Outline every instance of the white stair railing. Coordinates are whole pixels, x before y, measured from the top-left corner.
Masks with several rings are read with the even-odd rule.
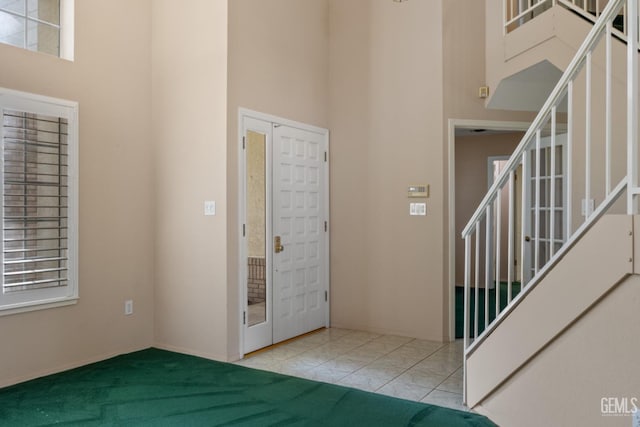
[[[503,6],[504,8],[504,30],[507,34],[540,14],[554,5],[557,0],[504,0]]]
[[[600,16],[609,2],[609,0],[504,0],[504,28],[505,34],[513,31],[555,5],[559,5],[580,15],[588,20],[595,22]],[[619,11],[613,22],[614,32],[618,32],[620,36],[627,33],[623,26],[626,21],[626,8],[623,6]]]
[[[637,214],[639,188],[638,169],[638,0],[610,0],[600,14],[592,29],[504,168],[463,230],[465,253],[464,299],[465,395],[466,401],[466,360],[481,343],[535,286],[599,217],[608,212]],[[624,44],[614,32],[613,22],[624,10],[627,18],[626,75],[622,64],[613,64],[614,51],[623,49]],[[627,196],[626,210],[617,202],[626,189]]]

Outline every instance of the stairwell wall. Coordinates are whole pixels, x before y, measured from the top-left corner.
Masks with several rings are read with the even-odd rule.
[[[626,400],[628,408],[632,408],[631,400],[640,401],[640,378],[635,372],[640,344],[636,338],[640,330],[640,322],[636,314],[640,308],[640,276],[633,274],[616,283],[611,283],[611,289],[538,353],[519,371],[507,379],[489,396],[474,409],[488,416],[495,422],[502,425],[536,426],[540,425],[627,426],[631,424],[631,413],[607,414],[607,399],[612,398],[620,402]],[[599,259],[583,260],[582,265],[598,263]],[[638,239],[636,235],[633,239],[637,247]],[[628,236],[623,236],[622,240],[628,240]]]

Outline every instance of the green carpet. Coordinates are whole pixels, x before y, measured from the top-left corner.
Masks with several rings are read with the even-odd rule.
[[[455,334],[456,338],[463,338],[464,334],[463,328],[464,326],[464,287],[458,286],[455,289]],[[485,318],[485,289],[480,287],[478,300],[479,304],[478,314],[479,316],[479,334],[483,333],[485,326],[484,320]],[[489,289],[489,323],[496,318],[496,289]],[[471,287],[470,300],[470,306],[471,316],[470,320],[472,337],[474,331],[475,293],[475,289]],[[500,282],[500,310],[503,310],[507,304],[507,282]],[[512,299],[518,295],[521,287],[519,282],[512,282]]]
[[[478,415],[384,396],[348,388],[281,375],[156,349],[147,349],[6,388],[0,390],[0,426],[229,426],[403,426],[495,426],[486,418]]]

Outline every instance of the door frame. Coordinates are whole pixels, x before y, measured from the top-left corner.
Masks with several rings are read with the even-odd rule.
[[[525,132],[531,127],[531,122],[478,120],[462,119],[453,119],[448,119],[447,135],[448,147],[448,192],[448,214],[447,218],[448,242],[448,252],[447,257],[448,261],[445,267],[448,273],[448,299],[449,315],[448,334],[445,335],[445,340],[448,335],[448,341],[455,341],[455,251],[456,243],[460,236],[456,236],[455,227],[455,193],[456,189],[455,178],[455,144],[456,138],[455,133],[456,129],[481,129],[520,132]],[[566,125],[558,123],[557,130],[566,132]]]
[[[456,138],[455,133],[456,129],[482,129],[508,131],[519,132],[519,131],[526,132],[529,128],[532,122],[500,121],[457,119],[448,119],[448,181],[448,214],[447,218],[448,224],[448,250],[446,268],[448,272],[448,306],[449,310],[448,327],[448,334],[445,334],[449,341],[455,341],[455,289],[456,285],[455,280],[455,251],[456,243],[460,236],[456,236],[455,225],[455,193],[456,189],[455,178],[455,144]]]
[[[255,327],[254,332],[259,338],[264,331],[261,332],[257,329],[271,329],[270,344],[273,340],[273,318],[271,309],[272,291],[272,263],[273,257],[270,251],[272,231],[272,193],[268,191],[272,186],[272,172],[273,122],[261,120],[246,116],[241,119],[242,137],[240,144],[242,171],[242,180],[239,184],[241,188],[240,194],[244,208],[239,212],[241,229],[240,243],[239,247],[242,252],[240,260],[242,267],[239,273],[241,279],[243,295],[241,302],[242,318],[243,348],[247,337],[245,325],[249,323],[250,319],[247,294],[248,270],[246,261],[248,257],[248,247],[245,227],[248,222],[246,208],[246,196],[248,192],[246,176],[247,168],[247,157],[248,141],[244,140],[246,132],[253,131],[264,135],[265,149],[264,163],[265,175],[265,305],[265,321]]]
[[[237,140],[238,160],[238,231],[238,280],[239,312],[238,323],[240,327],[240,338],[238,344],[239,355],[241,359],[245,356],[244,346],[245,334],[245,308],[247,301],[246,288],[247,272],[246,257],[247,251],[245,238],[242,233],[245,222],[246,197],[245,190],[246,165],[243,150],[244,122],[245,118],[251,118],[321,134],[324,138],[326,155],[324,181],[324,216],[327,223],[327,229],[324,234],[325,242],[324,256],[326,260],[324,273],[325,281],[324,285],[327,293],[327,299],[325,307],[325,327],[330,327],[330,305],[331,301],[330,276],[330,232],[331,228],[330,213],[330,147],[329,130],[308,124],[248,109],[243,107],[238,107]],[[267,231],[266,242],[272,242],[272,227],[267,224]],[[272,156],[270,153],[267,157],[269,163],[266,167],[266,171],[272,171]]]

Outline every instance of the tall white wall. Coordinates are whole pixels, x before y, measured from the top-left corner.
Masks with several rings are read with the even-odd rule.
[[[155,344],[161,347],[223,360],[227,360],[227,220],[226,207],[228,170],[226,162],[227,112],[227,1],[191,0],[187,3],[168,0],[153,0],[152,5],[152,72],[151,77],[155,176],[155,269],[154,308]],[[204,200],[216,200],[216,215],[204,217],[203,212]]]
[[[336,326],[441,340],[443,301],[442,272],[443,172],[442,1],[396,3],[382,0],[334,1],[330,3],[330,75],[329,120],[331,131],[332,246],[331,250],[332,324]],[[410,217],[408,211],[407,186],[419,183],[429,184],[431,188],[426,217]]]

